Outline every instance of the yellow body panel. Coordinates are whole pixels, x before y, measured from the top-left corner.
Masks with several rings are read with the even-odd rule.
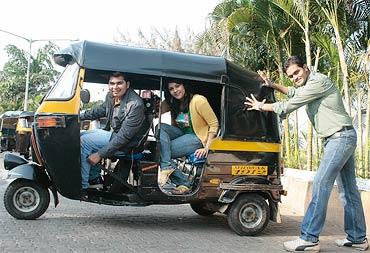
[[[25,132],[31,132],[32,131],[31,127],[17,127],[16,130],[16,132],[20,133]]]
[[[210,150],[229,151],[242,151],[263,152],[271,152],[276,153],[280,152],[281,146],[281,144],[277,143],[257,142],[237,141],[225,140],[221,140],[219,137],[212,142],[210,146]]]

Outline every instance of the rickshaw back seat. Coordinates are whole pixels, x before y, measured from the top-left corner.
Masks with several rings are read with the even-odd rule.
[[[205,157],[199,158],[196,157],[195,153],[196,152],[192,153],[186,157],[191,164],[194,165],[201,165],[205,163],[206,162],[206,158]]]
[[[199,178],[202,172],[203,166],[206,162],[206,158],[205,157],[199,158],[196,157],[195,152],[192,153],[184,157],[186,159],[184,160],[178,160],[178,166],[182,169],[184,173],[188,175],[188,179],[190,180],[190,184],[194,187],[195,186],[197,181],[199,181]]]
[[[144,154],[140,152],[141,153],[127,153],[119,151],[117,152],[113,155],[113,158],[120,159],[127,159],[137,161],[143,160],[142,159],[144,156]]]

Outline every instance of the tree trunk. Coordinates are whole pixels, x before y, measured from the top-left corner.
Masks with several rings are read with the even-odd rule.
[[[368,83],[367,102],[366,116],[365,129],[365,138],[364,157],[364,161],[366,173],[365,178],[369,178],[370,176],[370,162],[369,158],[370,154],[370,79],[369,77]]]
[[[306,165],[306,169],[311,171],[312,169],[312,133],[313,131],[311,122],[309,122],[308,125],[307,134],[306,138],[307,138],[307,150],[306,157],[307,155]],[[305,38],[306,61],[308,67],[311,68],[312,63],[311,56],[311,52],[309,36],[309,26],[308,19],[306,23],[305,21],[305,28],[304,32]]]
[[[339,31],[339,28],[334,25],[333,26],[334,30],[336,39],[340,63],[342,75],[343,75],[343,84],[345,99],[345,104],[349,115],[351,116],[350,96],[349,92],[348,73],[347,64],[345,60],[345,58],[343,46]]]
[[[306,135],[307,141],[307,147],[306,145],[307,151],[307,157],[306,166],[306,170],[308,170],[312,171],[312,142],[313,128],[311,122],[308,122],[307,129],[307,137]]]
[[[302,167],[299,155],[299,140],[298,117],[298,110],[294,111],[295,118],[294,129],[294,135],[293,139],[294,143],[294,156],[295,164],[298,164],[300,170]]]
[[[358,92],[357,99],[357,109],[358,125],[357,136],[358,134],[357,148],[358,156],[357,171],[357,175],[362,175],[360,176],[365,177],[365,173],[363,163],[363,147],[362,128],[362,114],[361,110],[362,98],[362,92],[360,88],[359,88],[357,92]]]
[[[291,166],[292,164],[291,153],[290,142],[289,129],[288,116],[287,118],[283,120],[284,132],[284,138],[285,156],[286,160],[288,165]]]
[[[315,160],[317,165],[319,164],[321,153],[321,139],[318,138],[317,134],[315,134],[315,153],[316,155]],[[321,49],[319,46],[316,50],[315,57],[314,67],[314,71],[317,71],[318,69],[320,55]]]

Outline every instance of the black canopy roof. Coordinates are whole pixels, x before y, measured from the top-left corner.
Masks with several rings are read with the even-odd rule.
[[[226,77],[230,71],[241,76],[255,76],[255,74],[239,67],[236,65],[221,57],[182,53],[154,49],[138,48],[125,46],[118,44],[112,44],[87,41],[83,41],[74,43],[54,55],[54,59],[57,64],[63,66],[76,62],[79,65],[88,69],[111,71],[119,71],[131,73],[158,76],[171,77],[217,83],[223,83],[227,80]]]
[[[280,141],[276,115],[271,112],[262,113],[246,110],[244,105],[245,97],[253,93],[258,100],[266,99],[268,103],[275,101],[273,90],[262,86],[263,81],[257,73],[249,71],[221,57],[209,56],[174,52],[155,49],[136,48],[115,44],[100,43],[88,41],[82,41],[73,44],[54,55],[55,62],[59,65],[64,66],[75,63],[87,69],[86,81],[94,82],[104,75],[108,78],[105,72],[118,71],[140,75],[139,79],[134,81],[135,88],[140,89],[144,82],[145,89],[159,89],[159,77],[167,77],[185,79],[193,81],[193,92],[206,96],[218,116],[220,110],[224,111],[221,121],[221,134],[223,138],[251,139]],[[226,87],[224,93],[222,87]],[[155,86],[151,87],[148,83]]]
[[[0,115],[0,119],[7,118],[18,118],[19,116],[22,112],[23,111],[8,111],[4,112],[4,113]]]

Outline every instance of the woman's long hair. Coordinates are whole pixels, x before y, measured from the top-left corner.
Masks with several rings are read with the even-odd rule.
[[[191,92],[190,85],[185,82],[184,80],[178,79],[168,79],[165,86],[164,93],[165,100],[169,106],[171,110],[171,116],[173,119],[177,119],[176,118],[180,112],[184,112],[189,110],[189,105],[193,95]],[[174,83],[181,84],[184,86],[185,92],[184,102],[183,106],[183,110],[180,109],[181,102],[170,95],[169,88],[168,89],[169,83]]]

